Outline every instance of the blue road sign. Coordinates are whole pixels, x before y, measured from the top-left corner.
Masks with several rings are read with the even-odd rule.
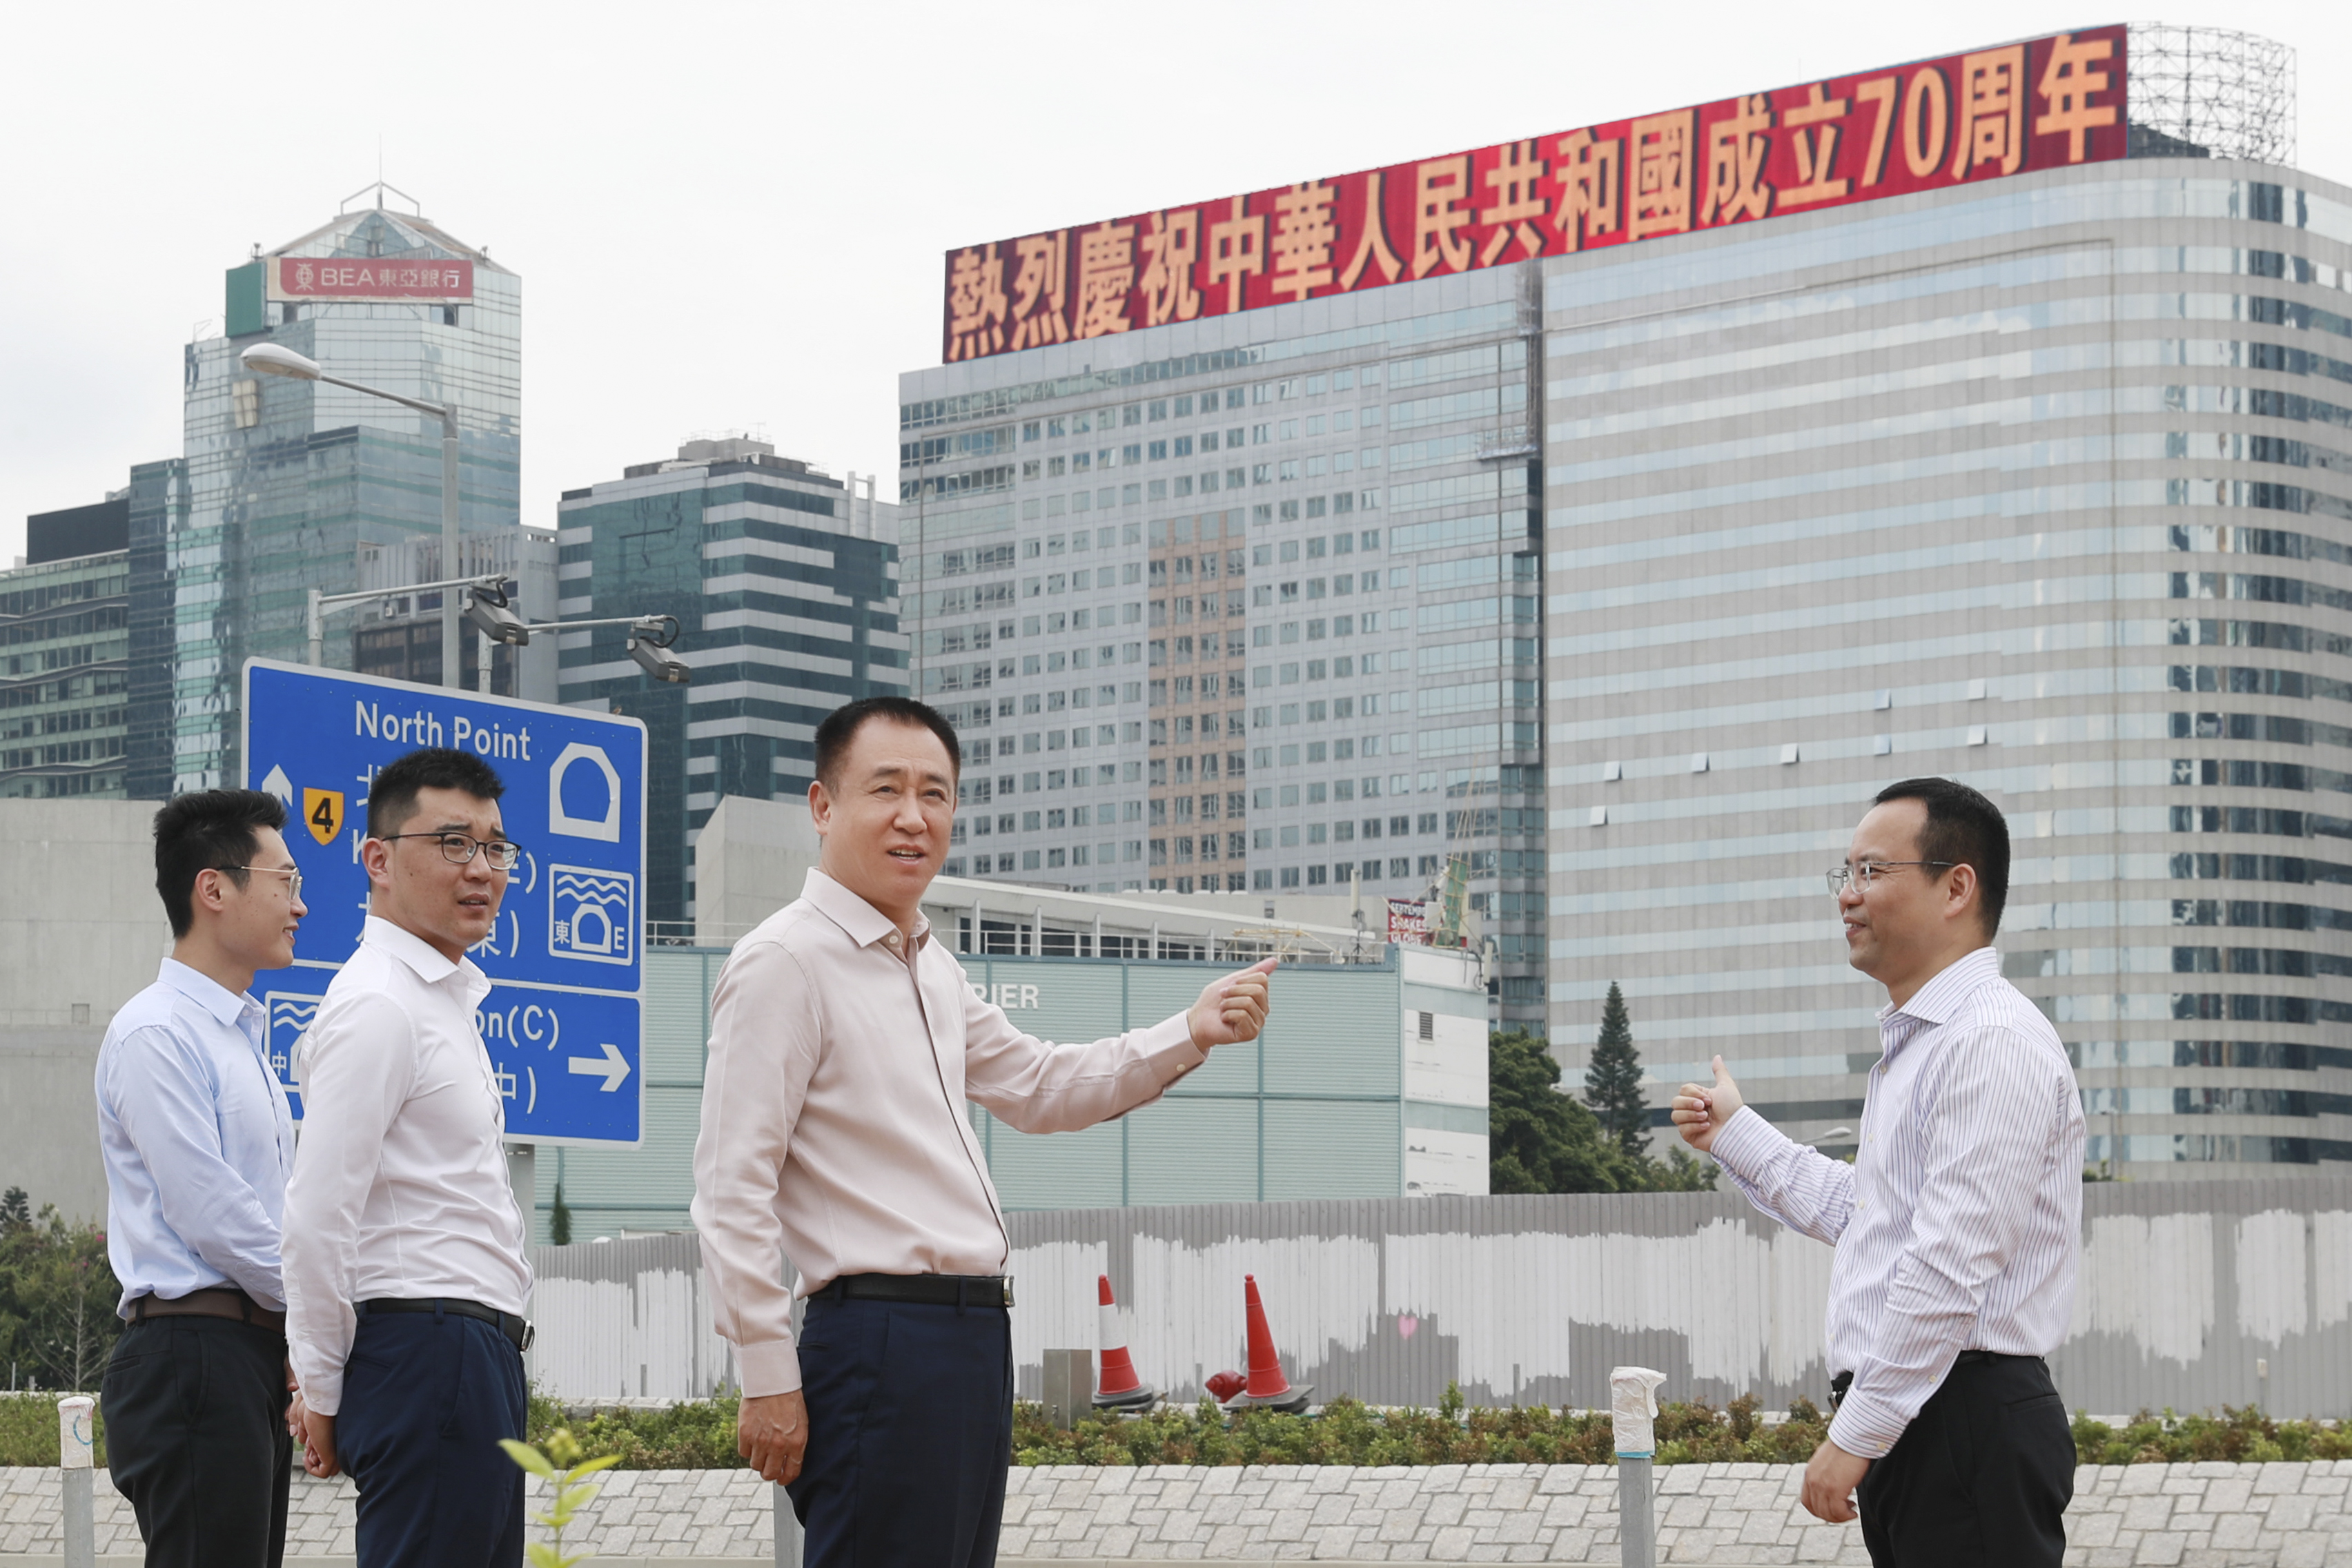
[[[506,1097],[507,1136],[534,1142],[638,1145],[643,1127],[641,901],[645,886],[646,728],[639,720],[253,658],[245,665],[245,748],[247,784],[287,802],[287,843],[302,872],[307,907],[293,965],[257,975],[254,988],[268,1010],[271,1058],[292,1090],[295,1051],[332,976],[359,944],[369,889],[361,857],[370,783],[382,767],[421,746],[459,747],[484,758],[507,785],[500,807],[506,835],[523,847],[491,934],[467,953],[494,983],[477,1019]]]

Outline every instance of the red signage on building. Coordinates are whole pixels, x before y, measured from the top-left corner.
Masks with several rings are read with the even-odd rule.
[[[1388,942],[1393,943],[1430,944],[1431,938],[1426,902],[1391,897],[1387,900]]]
[[[950,251],[946,258],[943,355],[950,362],[1733,225],[2057,166],[2119,159],[2126,153],[2125,27],[2115,25],[1624,120],[1450,155]]]
[[[467,300],[473,298],[474,263],[467,259],[276,257],[269,277],[269,299],[277,300],[322,300],[365,302]]]

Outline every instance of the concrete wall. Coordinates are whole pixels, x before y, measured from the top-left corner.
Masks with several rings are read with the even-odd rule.
[[[152,982],[171,940],[153,883],[152,826],[155,802],[79,800],[0,800],[0,883],[15,895],[0,911],[0,1186],[24,1186],[35,1206],[52,1202],[69,1218],[104,1219],[105,1184],[99,1159],[92,1087],[96,1055],[106,1026],[128,998]]]
[[[12,894],[0,914],[0,1028],[105,1026],[125,1000],[155,979],[159,959],[168,951],[171,932],[154,888],[152,824],[157,805],[151,802],[70,800],[0,800],[0,881]]]

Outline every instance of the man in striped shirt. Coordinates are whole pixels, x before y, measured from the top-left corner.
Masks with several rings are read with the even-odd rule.
[[[1745,1103],[1718,1056],[1711,1085],[1684,1084],[1671,1113],[1685,1142],[1715,1158],[1761,1212],[1836,1248],[1825,1327],[1835,1415],[1804,1477],[1803,1505],[1826,1522],[1852,1521],[1857,1494],[1864,1542],[1877,1568],[1999,1563],[2004,1568],[2060,1568],[2075,1457],[2062,1401],[2043,1361],[2068,1329],[2079,1258],[2084,1122],[2068,1056],[2050,1023],[2002,974],[1994,939],[2007,892],[2011,844],[2000,810],[1973,788],[1932,777],[1889,785],[1854,831],[1846,863],[1829,871],[1853,965],[1886,987],[1890,1003],[1879,1015],[1883,1054],[1870,1076],[1857,1157],[1851,1166],[1782,1136]]]

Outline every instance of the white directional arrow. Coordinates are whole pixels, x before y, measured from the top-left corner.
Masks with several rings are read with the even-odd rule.
[[[614,1043],[602,1044],[603,1058],[575,1057],[569,1058],[569,1070],[572,1075],[603,1076],[605,1081],[600,1086],[603,1092],[614,1092],[632,1069]]]
[[[263,792],[276,797],[290,807],[294,800],[293,787],[280,765],[273,767],[263,782]]]

